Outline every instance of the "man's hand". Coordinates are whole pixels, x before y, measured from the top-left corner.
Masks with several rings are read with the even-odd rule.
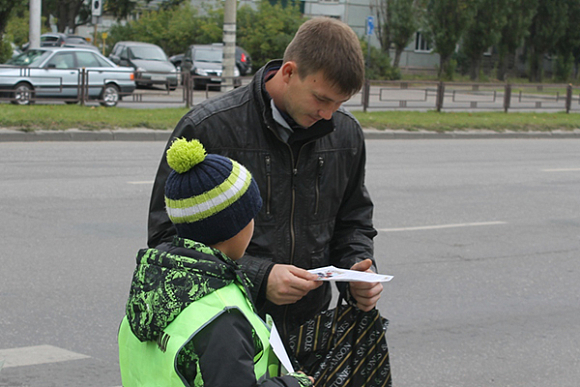
[[[269,274],[266,291],[266,298],[275,304],[280,305],[295,303],[312,290],[317,288],[323,284],[322,281],[316,281],[318,276],[298,267],[291,265],[275,264]]]
[[[379,282],[374,283],[358,282],[350,282],[350,290],[351,294],[357,302],[357,307],[364,311],[370,311],[375,307],[381,295],[383,288],[382,284]],[[350,270],[353,270],[374,273],[370,269],[372,265],[372,261],[369,258],[353,265]]]

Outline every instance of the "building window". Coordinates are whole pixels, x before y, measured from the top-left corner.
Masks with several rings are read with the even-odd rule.
[[[421,32],[417,32],[416,34],[415,45],[415,51],[420,52],[431,52],[432,48],[430,43]]]

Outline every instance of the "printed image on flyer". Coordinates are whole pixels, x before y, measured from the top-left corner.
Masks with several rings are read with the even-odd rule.
[[[310,273],[318,274],[318,280],[325,281],[336,281],[349,282],[353,281],[362,282],[387,282],[391,280],[393,276],[344,269],[337,268],[333,266],[328,266],[309,270]]]

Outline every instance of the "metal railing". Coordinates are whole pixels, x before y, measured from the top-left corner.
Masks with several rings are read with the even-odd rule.
[[[580,112],[580,86],[561,84],[466,83],[427,81],[376,81],[366,80],[362,90],[343,104],[347,108],[368,111],[401,110],[434,110],[438,111],[469,110],[502,110],[506,113],[510,111],[543,110],[573,112]],[[132,92],[119,92],[119,98],[125,104],[139,103],[172,104],[191,108],[197,103],[249,82],[251,77],[242,77],[191,76],[188,71],[179,75],[177,85],[166,82],[156,82],[155,87],[140,88]],[[44,98],[42,89],[31,90],[29,97],[32,102],[37,101],[59,100],[65,102],[86,104],[89,100],[104,102],[101,98],[95,99],[94,87],[104,87],[104,85],[91,85],[92,95],[89,91],[89,73],[96,70],[70,69],[78,72],[78,83],[75,95]],[[57,89],[61,94],[64,89],[62,78],[57,77],[43,76],[45,80],[52,78],[53,92]],[[0,92],[0,100],[14,101],[14,89],[2,88]],[[30,76],[30,68],[22,67],[19,76]],[[143,78],[135,78],[136,83],[145,84],[150,80]]]
[[[364,111],[406,109],[443,111],[444,110],[503,110],[503,112],[525,110],[554,110],[570,112],[580,112],[580,87],[567,84],[532,84],[468,83],[421,81],[371,81],[367,80],[362,90],[359,103],[349,101],[345,106],[360,106]]]

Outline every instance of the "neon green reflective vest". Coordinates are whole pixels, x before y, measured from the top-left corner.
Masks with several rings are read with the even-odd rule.
[[[236,308],[241,311],[257,334],[262,344],[263,352],[255,359],[254,372],[258,381],[271,377],[279,376],[279,362],[269,344],[270,331],[268,327],[254,311],[253,307],[236,284],[232,283],[207,295],[188,306],[164,329],[164,333],[157,342],[150,341],[142,342],[132,333],[126,315],[121,324],[118,337],[119,349],[119,361],[123,387],[140,387],[157,386],[169,387],[185,385],[176,369],[177,363],[177,354],[199,331],[220,315],[229,309]],[[203,386],[203,378],[198,363],[197,376],[193,385],[197,387]]]

